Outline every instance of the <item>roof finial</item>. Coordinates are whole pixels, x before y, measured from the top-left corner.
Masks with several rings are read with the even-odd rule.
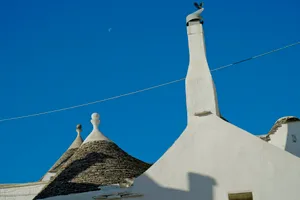
[[[85,143],[95,141],[101,141],[105,140],[106,141],[111,141],[101,133],[98,127],[98,126],[100,123],[100,115],[97,113],[93,113],[91,116],[91,122],[93,126],[93,130],[92,131],[89,135],[85,140],[83,143]]]
[[[79,123],[76,127],[77,136],[75,140],[73,142],[69,148],[70,149],[72,149],[79,148],[83,142],[82,138],[80,133],[82,132],[82,125],[80,124]]]
[[[78,134],[79,136],[82,131],[82,125],[80,124],[79,123],[76,127],[76,131]]]
[[[100,123],[100,115],[97,113],[93,113],[91,116],[92,119],[91,120],[92,126],[93,124],[93,129],[98,129],[98,127]]]

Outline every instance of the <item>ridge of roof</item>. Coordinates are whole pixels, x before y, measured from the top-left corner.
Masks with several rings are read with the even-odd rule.
[[[285,117],[279,118],[275,123],[271,129],[268,133],[266,137],[268,137],[270,135],[275,133],[278,129],[279,128],[284,124],[286,124],[292,122],[300,121],[300,119],[294,116],[287,116]]]
[[[277,120],[272,127],[268,133],[264,135],[259,136],[259,138],[267,142],[271,140],[270,135],[275,134],[276,131],[281,127],[282,127],[283,124],[287,124],[288,123],[300,121],[300,119],[298,117],[292,116],[285,116],[287,117],[282,117]]]

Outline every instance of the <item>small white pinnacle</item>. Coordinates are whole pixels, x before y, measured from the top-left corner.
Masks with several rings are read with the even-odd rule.
[[[111,141],[100,132],[98,127],[100,123],[100,115],[97,113],[93,113],[91,116],[91,122],[93,126],[93,130],[92,131],[89,135],[85,140],[83,143],[85,143],[93,141],[102,141],[100,140]]]
[[[92,119],[99,119],[100,117],[101,116],[97,113],[93,113],[91,116]]]
[[[98,127],[100,123],[100,115],[97,113],[93,113],[91,116],[91,122],[93,126],[93,129],[98,129]]]
[[[93,113],[91,116],[92,120],[99,120],[100,119],[100,115],[97,113]]]

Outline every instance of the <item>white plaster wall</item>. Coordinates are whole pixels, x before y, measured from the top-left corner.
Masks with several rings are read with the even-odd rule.
[[[300,157],[300,122],[291,122],[287,124],[287,132],[288,132],[286,140],[286,146],[285,150],[289,152],[298,157]],[[294,140],[293,138],[294,136]]]
[[[2,187],[0,186],[0,200],[32,200],[42,189],[45,186],[46,182],[39,182],[41,183],[23,184],[15,185]]]
[[[270,144],[231,124],[225,122],[215,115],[210,115],[205,117],[194,117],[190,122],[186,129],[170,149],[145,173],[141,176],[137,178],[134,184],[134,192],[141,193],[145,196],[139,199],[152,200],[156,200],[160,199],[169,200],[193,200],[197,199],[214,200],[228,200],[228,193],[233,192],[238,192],[249,191],[253,192],[254,200],[280,200],[284,199],[293,200],[299,200],[300,194],[299,186],[300,184],[300,159]]]
[[[270,139],[269,143],[284,150],[286,149],[286,145],[288,129],[288,125],[286,124],[282,124],[282,126],[278,128],[276,132],[270,135]]]

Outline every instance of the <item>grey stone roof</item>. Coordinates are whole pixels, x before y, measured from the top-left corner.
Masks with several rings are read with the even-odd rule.
[[[55,163],[46,174],[49,172],[52,173],[57,173],[60,169],[71,157],[78,149],[79,148],[74,148],[72,149],[68,149]],[[45,175],[39,180],[42,181]]]
[[[75,153],[83,142],[82,138],[80,132],[81,134],[82,128],[82,127],[80,124],[76,126],[77,136],[66,152],[59,158],[46,174],[49,172],[51,173],[55,173],[59,171],[59,170],[63,165],[63,164],[67,162],[70,157]],[[39,180],[42,181],[45,175]]]
[[[67,159],[70,159],[73,154],[78,150],[78,148],[74,148],[72,149],[68,149],[57,161],[51,168],[49,171],[50,172],[55,172],[59,171],[59,170],[63,165],[64,164],[69,160]]]
[[[72,194],[73,193],[80,193],[98,190],[99,186],[121,183],[127,178],[131,178],[139,176],[148,169],[150,165],[131,156],[125,152],[115,144],[109,141],[91,141],[93,142],[84,143],[63,166],[62,165],[54,178],[34,199],[41,199],[55,196]]]

